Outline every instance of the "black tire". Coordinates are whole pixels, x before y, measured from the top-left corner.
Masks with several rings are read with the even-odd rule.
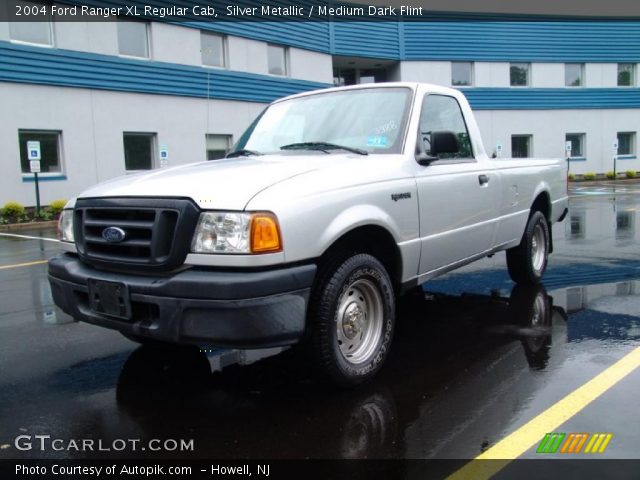
[[[535,211],[530,215],[521,243],[516,247],[507,250],[507,263],[509,275],[513,281],[520,285],[536,285],[540,283],[546,269],[548,259],[550,242],[550,234],[548,222],[543,214],[539,211]]]
[[[395,300],[391,281],[383,265],[373,256],[366,254],[355,254],[347,258],[337,257],[328,261],[320,273],[312,295],[309,310],[309,321],[313,362],[323,376],[337,386],[350,387],[363,383],[377,374],[386,359],[393,336],[395,321]]]

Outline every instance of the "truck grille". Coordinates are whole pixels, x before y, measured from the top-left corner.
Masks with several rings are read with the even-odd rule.
[[[131,268],[162,270],[171,270],[181,265],[189,251],[191,239],[196,225],[199,213],[197,208],[190,200],[180,199],[156,199],[106,198],[104,199],[78,199],[75,207],[74,230],[79,255],[85,262],[99,266],[113,268],[117,266]],[[106,230],[118,232],[115,239],[104,233]]]

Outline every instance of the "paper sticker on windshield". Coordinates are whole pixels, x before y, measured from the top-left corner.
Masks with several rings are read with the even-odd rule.
[[[385,136],[378,135],[376,136],[369,136],[367,140],[367,146],[370,147],[379,148],[383,148],[387,147],[388,142],[388,138]]]

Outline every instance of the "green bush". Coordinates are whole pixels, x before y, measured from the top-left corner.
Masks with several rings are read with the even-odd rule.
[[[21,203],[11,201],[6,203],[0,211],[1,215],[10,222],[16,222],[25,215],[25,208]]]
[[[48,211],[52,216],[53,217],[57,218],[58,216],[62,211],[67,202],[67,200],[63,199],[59,199],[51,202],[48,208]]]
[[[35,217],[36,218],[43,221],[49,221],[54,219],[54,215],[49,211],[45,210],[41,210]]]
[[[637,172],[632,170],[629,170],[625,172],[626,177],[629,179],[631,179],[636,178]]]
[[[615,179],[616,177],[615,173],[613,171],[610,171],[606,172],[606,178],[609,179]]]
[[[596,179],[596,173],[590,172],[583,174],[584,181],[585,180],[590,181]]]
[[[574,181],[575,179],[575,174],[571,173],[569,173],[568,176],[569,181]]]

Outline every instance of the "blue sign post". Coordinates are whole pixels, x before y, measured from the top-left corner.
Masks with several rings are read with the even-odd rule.
[[[41,170],[40,159],[41,161],[41,147],[39,141],[28,141],[27,144],[28,159],[30,164],[30,170],[34,175],[35,186],[36,200],[36,216],[40,216],[40,202],[39,183],[38,174]]]

